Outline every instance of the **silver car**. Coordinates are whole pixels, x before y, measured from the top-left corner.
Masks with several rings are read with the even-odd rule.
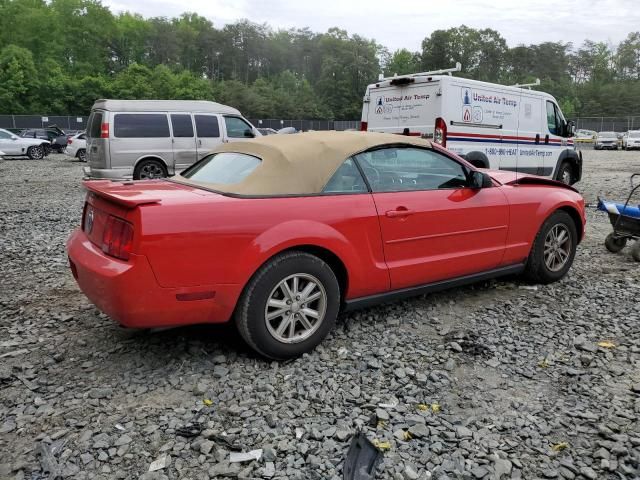
[[[120,179],[149,179],[167,177],[185,169],[203,157],[221,142],[252,139],[262,134],[234,108],[208,101],[153,100],[99,100],[94,103],[87,125],[86,140],[86,155],[89,166],[85,168],[85,174],[91,178]]]
[[[0,151],[3,151],[2,155],[9,156],[26,156],[31,159],[41,159],[45,157],[50,147],[50,142],[45,140],[34,138],[25,138],[14,134],[4,129],[0,129]]]
[[[595,140],[594,147],[595,150],[609,149],[618,150],[618,138],[616,132],[599,132]]]

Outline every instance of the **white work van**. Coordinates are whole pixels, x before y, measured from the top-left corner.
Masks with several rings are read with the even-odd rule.
[[[464,158],[477,167],[515,171],[549,177],[571,185],[582,177],[582,152],[576,151],[572,137],[575,129],[572,123],[566,121],[556,101],[551,95],[519,86],[506,86],[451,76],[451,72],[460,70],[460,64],[452,69],[383,78],[367,87],[363,106],[361,130],[421,136],[430,139]]]

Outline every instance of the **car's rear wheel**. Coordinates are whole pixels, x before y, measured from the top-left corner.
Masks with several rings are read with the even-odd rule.
[[[44,158],[45,154],[45,150],[42,146],[36,145],[37,146],[32,146],[27,149],[27,155],[30,159],[34,160],[38,160]]]
[[[565,276],[572,264],[575,256],[577,243],[577,231],[575,223],[571,216],[566,211],[556,210],[543,224],[536,237],[526,265],[525,275],[532,281],[544,284],[554,282]]]
[[[167,177],[167,172],[165,167],[160,161],[156,160],[148,159],[150,160],[144,160],[139,163],[134,170],[133,179],[136,180],[155,179]]]
[[[293,251],[276,256],[258,270],[246,287],[237,305],[235,316],[235,321],[239,332],[248,345],[265,357],[279,360],[297,357],[315,348],[324,338],[333,327],[340,307],[340,289],[336,276],[330,267],[318,257],[302,252]]]
[[[605,240],[605,248],[612,253],[617,253],[624,249],[627,243],[627,239],[615,236],[613,233],[609,233]]]
[[[86,151],[85,149],[81,149],[77,151],[76,157],[82,162],[86,162]]]

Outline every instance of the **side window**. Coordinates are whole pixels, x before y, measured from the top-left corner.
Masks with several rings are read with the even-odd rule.
[[[97,111],[93,111],[88,121],[88,126],[87,133],[89,138],[100,138],[101,134],[101,126],[103,119],[103,114]]]
[[[81,140],[85,140],[86,138],[86,134],[82,134],[78,136],[78,139]]]
[[[550,101],[546,101],[547,120],[547,124],[549,133],[556,135],[561,135],[562,131],[561,132],[561,127],[557,122],[558,116],[556,112],[554,104]]]
[[[7,132],[3,131],[0,131],[0,139],[9,139],[11,138],[11,134]]]
[[[211,115],[194,115],[195,119],[196,126],[197,136],[201,138],[216,138],[220,136],[219,125],[217,116]]]
[[[246,122],[242,119],[237,117],[229,117],[225,116],[224,119],[227,132],[227,136],[231,138],[249,138],[253,137],[253,131],[251,126]]]
[[[172,114],[171,119],[174,137],[193,137],[194,135],[193,127],[191,118],[191,114]]]
[[[467,169],[457,162],[437,152],[427,149],[398,147],[375,150],[356,155],[356,160],[362,168],[365,175],[374,192],[410,191],[463,188],[468,186]]]
[[[354,163],[354,161],[350,158],[345,161],[337,170],[323,189],[323,193],[358,193],[367,192],[367,188],[360,172]]]
[[[168,122],[166,114],[116,114],[114,120],[114,136],[120,138],[166,138],[170,136]]]

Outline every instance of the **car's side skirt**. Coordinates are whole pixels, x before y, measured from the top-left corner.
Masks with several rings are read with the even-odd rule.
[[[415,296],[422,295],[478,282],[503,276],[521,274],[525,269],[525,264],[517,264],[473,274],[440,281],[413,287],[396,290],[374,295],[346,300],[342,311],[346,312],[368,307],[384,303],[396,301]]]

